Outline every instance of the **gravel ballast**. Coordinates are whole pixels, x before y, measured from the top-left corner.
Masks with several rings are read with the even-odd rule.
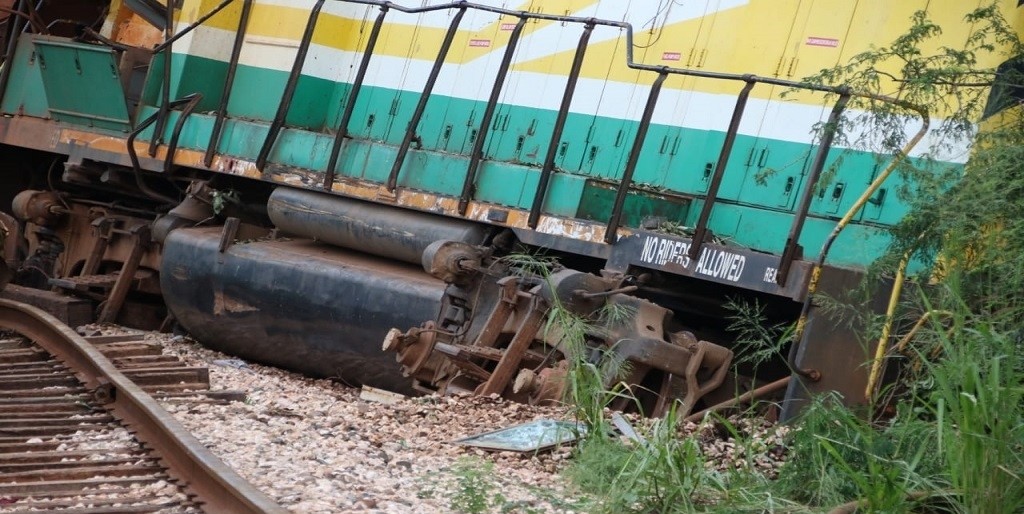
[[[574,512],[586,510],[560,473],[569,462],[573,451],[568,446],[541,453],[493,452],[451,444],[454,440],[539,419],[572,420],[572,415],[566,407],[536,407],[489,397],[415,397],[384,403],[360,399],[360,389],[246,362],[212,351],[185,337],[151,333],[145,339],[163,344],[165,353],[175,355],[193,365],[209,367],[212,389],[240,391],[248,395],[246,402],[163,401],[163,405],[199,439],[237,472],[293,513],[380,512],[457,512],[468,502],[484,500],[495,512]],[[749,466],[751,462],[770,477],[785,454],[780,443],[786,429],[756,420],[737,420],[735,427],[759,440],[757,456],[743,455],[748,449],[711,427],[686,424],[682,430],[699,438],[710,470]],[[632,416],[626,416],[641,430],[647,423]],[[109,326],[102,329],[107,334],[121,330]]]

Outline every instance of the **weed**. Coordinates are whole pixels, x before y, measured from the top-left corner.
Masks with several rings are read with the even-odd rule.
[[[642,441],[626,441],[604,437],[589,437],[579,449],[572,465],[566,470],[566,475],[585,492],[592,495],[595,501],[589,510],[597,512],[647,512],[678,513],[696,511],[708,472],[705,468],[704,459],[696,439],[678,437],[678,417],[674,408],[663,418],[655,421],[649,430],[644,431]]]
[[[462,458],[455,465],[452,470],[456,478],[456,490],[451,498],[450,507],[455,511],[466,514],[478,514],[487,512],[493,507],[503,506],[506,502],[506,498],[499,492],[500,488],[493,480],[494,466],[492,462],[468,458]]]

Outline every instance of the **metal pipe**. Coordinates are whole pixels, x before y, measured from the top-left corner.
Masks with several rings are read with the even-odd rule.
[[[743,403],[757,399],[779,391],[785,389],[790,383],[791,377],[787,376],[738,396],[729,400],[724,401],[698,412],[687,416],[683,421],[690,422],[698,422],[711,413],[715,413],[735,407]]]
[[[895,318],[895,313],[898,306],[907,267],[913,250],[908,250],[903,256],[899,264],[887,306],[885,322],[882,328],[881,333],[876,345],[876,351],[872,361],[865,392],[865,398],[870,404],[881,373],[883,360],[887,352],[888,344]]]
[[[388,177],[386,186],[389,191],[394,191],[397,186],[398,178],[419,123],[424,113],[428,101],[450,48],[459,25],[467,9],[463,3],[459,3],[460,7],[451,22],[434,63],[411,119],[408,124],[405,134]]]
[[[616,242],[618,228],[620,224],[626,197],[631,185],[635,170],[663,84],[669,74],[662,71],[654,82],[649,93],[648,99],[638,127],[636,136],[628,158],[622,179],[619,184],[611,215],[605,233],[604,241],[610,244]]]
[[[906,347],[928,319],[934,315],[953,316],[953,312],[946,310],[931,310],[924,313],[913,326],[907,334],[902,337],[895,347],[895,351],[899,353],[903,353]]]
[[[738,96],[722,147],[702,207],[694,233],[688,254],[691,259],[697,259],[707,233],[707,226],[726,168],[738,131],[747,102],[752,89],[757,82],[755,77],[748,75],[748,80]]]
[[[138,125],[129,135],[127,141],[127,149],[132,166],[136,184],[140,191],[150,198],[161,201],[169,205],[174,205],[178,203],[178,199],[169,197],[153,190],[146,185],[141,176],[141,168],[137,154],[134,145],[136,137],[144,130],[155,122],[159,115],[159,112],[153,114]]]
[[[1,103],[6,93],[20,32],[26,22],[25,18],[18,16],[12,19],[8,17],[7,35],[7,47],[3,64],[0,68],[0,101]],[[20,0],[18,6],[19,13],[25,9],[26,0]]]
[[[589,20],[584,27],[583,32],[579,40],[567,79],[566,85],[549,144],[528,220],[528,226],[533,229],[537,226],[550,179],[554,169],[554,162],[572,101],[589,41],[595,25],[594,20]]]
[[[363,84],[370,60],[375,48],[384,20],[389,9],[386,5],[380,7],[380,11],[373,25],[355,78],[347,98],[347,102],[340,121],[339,126],[334,138],[325,174],[323,188],[328,191],[332,189],[338,161],[342,144],[348,133],[348,127],[353,113],[357,98]]]
[[[285,122],[304,64],[317,22],[325,0],[317,0],[310,14],[289,76],[277,111],[256,160],[256,168],[262,171],[265,166],[270,153]]]
[[[0,12],[4,12],[16,16],[25,18],[29,24],[31,24],[35,33],[48,33],[49,25],[41,26],[39,25],[39,21],[37,16],[30,15],[15,9],[0,7]],[[31,2],[27,5],[31,6]]]
[[[151,158],[155,156],[157,147],[162,140],[166,121],[170,108],[170,93],[172,66],[172,46],[171,41],[173,36],[174,24],[174,2],[168,0],[166,3],[166,13],[167,23],[164,30],[165,42],[166,43],[163,47],[164,55],[161,105],[159,109],[153,134],[149,144],[148,153]]]
[[[842,115],[850,99],[849,94],[841,94],[830,114],[823,132],[822,138],[812,163],[810,173],[801,196],[800,204],[795,214],[780,261],[776,281],[777,285],[784,286],[791,268],[793,260],[798,257],[799,239],[807,216],[814,192],[822,172]]]
[[[211,136],[204,157],[204,166],[210,167],[219,145],[224,123],[226,118],[227,108],[239,62],[240,54],[242,50],[252,8],[253,0],[243,0],[242,8],[226,76],[222,93],[217,110]]]
[[[182,109],[174,128],[167,148],[163,170],[165,173],[170,171],[173,164],[173,158],[177,148],[179,138],[185,122],[202,99],[203,95],[197,92],[189,96],[187,102]]]
[[[864,97],[889,102],[903,108],[917,112],[922,117],[922,126],[862,194],[836,225],[825,241],[813,268],[805,294],[800,315],[795,328],[787,361],[793,372],[809,380],[815,381],[820,380],[820,371],[800,368],[795,363],[807,321],[813,297],[816,291],[824,263],[835,240],[839,234],[863,206],[868,202],[878,189],[927,133],[930,125],[930,119],[926,108],[888,97],[868,93],[859,95]]]
[[[231,4],[235,0],[223,0],[220,4],[188,26],[184,29],[162,43],[153,48],[153,53],[157,53],[189,33]],[[169,17],[168,24],[172,24],[172,21]]]
[[[155,112],[147,118],[141,122],[130,132],[126,142],[126,149],[131,163],[137,186],[143,193],[152,198],[173,205],[177,204],[179,200],[175,198],[169,197],[149,188],[144,182],[141,176],[141,167],[135,147],[135,141],[139,134],[147,128],[156,122],[159,116],[159,112]],[[190,95],[181,99],[168,103],[169,107],[188,103],[192,101],[194,95]]]
[[[501,92],[516,49],[527,19],[521,16],[511,34],[496,76],[488,102],[482,117],[476,140],[470,155],[470,159],[459,200],[458,211],[460,215],[464,215],[468,206],[469,201],[475,192],[475,179],[478,168],[483,156],[483,150],[492,119],[497,107]]]

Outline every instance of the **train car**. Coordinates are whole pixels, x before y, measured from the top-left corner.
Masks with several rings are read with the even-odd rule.
[[[931,152],[933,172],[962,167],[968,146],[933,153],[928,126],[943,114],[868,91],[803,83],[801,79],[904,33],[914,11],[924,10],[943,27],[942,43],[962,46],[971,30],[962,17],[979,4],[950,1],[714,0],[687,2],[636,0],[482,0],[475,2],[344,0],[18,0],[7,20],[0,88],[3,200],[17,285],[54,290],[88,302],[97,320],[151,327],[173,322],[212,348],[305,373],[402,391],[465,391],[537,402],[561,401],[569,357],[626,361],[625,374],[608,379],[629,384],[644,412],[657,415],[678,400],[687,414],[743,393],[775,394],[788,418],[813,394],[835,390],[851,403],[864,402],[872,344],[813,300],[818,293],[839,296],[854,287],[889,244],[888,228],[904,217],[914,184],[893,169]],[[904,110],[906,147],[895,156],[834,142],[835,127],[853,99],[868,97]],[[729,328],[736,305],[754,306],[765,326],[795,325],[796,335],[775,358],[753,369]],[[582,348],[571,348],[569,329],[550,321],[558,314],[577,321]],[[68,298],[18,288],[12,293],[67,306]],[[1003,14],[1017,20],[1017,3],[1006,0]]]

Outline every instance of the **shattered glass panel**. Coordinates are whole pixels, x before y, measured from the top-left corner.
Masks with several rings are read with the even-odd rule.
[[[586,427],[581,423],[542,419],[527,423],[472,436],[454,441],[454,444],[476,447],[489,450],[526,452],[547,450],[561,444],[571,443],[586,432]]]

